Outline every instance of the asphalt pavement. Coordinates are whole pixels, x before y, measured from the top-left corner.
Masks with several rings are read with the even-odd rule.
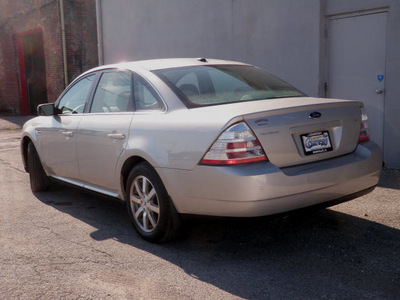
[[[384,169],[379,184],[373,192],[357,199],[322,210],[310,210],[274,217],[242,219],[195,217],[187,220],[182,237],[171,243],[156,245],[145,242],[132,230],[123,203],[60,183],[53,183],[45,193],[32,193],[29,184],[29,176],[23,169],[19,151],[20,129],[28,117],[0,117],[0,299],[205,299],[400,299],[400,170]]]
[[[24,123],[35,116],[0,116],[0,131],[11,130],[16,130],[21,129]]]

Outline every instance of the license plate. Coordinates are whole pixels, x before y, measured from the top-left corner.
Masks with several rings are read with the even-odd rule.
[[[305,155],[309,155],[327,152],[333,150],[333,148],[330,139],[329,132],[327,131],[318,131],[320,132],[315,132],[301,135],[302,142]]]

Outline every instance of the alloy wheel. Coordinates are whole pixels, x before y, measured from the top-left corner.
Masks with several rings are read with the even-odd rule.
[[[156,191],[152,183],[146,176],[140,175],[135,178],[131,186],[130,197],[130,202],[133,216],[135,221],[142,230],[146,232],[152,232],[156,227],[159,221],[160,209],[158,196]]]

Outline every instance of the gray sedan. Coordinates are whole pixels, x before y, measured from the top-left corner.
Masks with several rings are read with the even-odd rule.
[[[370,190],[377,184],[382,164],[380,148],[369,139],[368,119],[361,102],[308,97],[290,85],[254,66],[237,62],[202,59],[170,59],[141,61],[103,66],[88,71],[72,82],[55,102],[38,106],[38,116],[24,125],[21,143],[23,161],[34,192],[43,192],[52,178],[120,199],[125,201],[133,226],[144,239],[153,242],[162,242],[174,238],[179,231],[181,214],[245,217],[269,215],[305,207],[345,197],[349,199]]]

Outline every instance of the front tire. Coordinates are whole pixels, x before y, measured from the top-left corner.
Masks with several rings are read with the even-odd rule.
[[[140,163],[132,169],[127,181],[126,192],[126,202],[129,216],[134,227],[142,238],[150,242],[157,243],[169,241],[176,237],[180,224],[180,219],[172,203],[169,198],[165,188],[160,178],[154,169],[148,163]]]
[[[28,167],[30,180],[31,190],[34,192],[41,192],[46,190],[48,185],[48,179],[47,175],[46,175],[35,147],[32,142],[29,142],[27,150],[28,156]]]

